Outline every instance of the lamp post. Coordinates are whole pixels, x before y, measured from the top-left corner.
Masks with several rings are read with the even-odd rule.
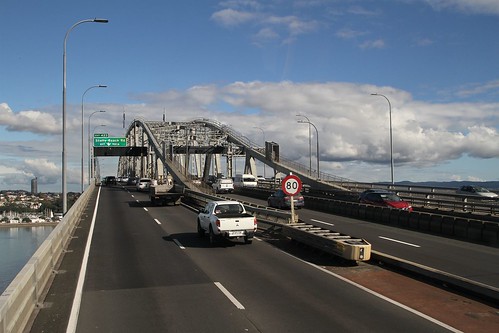
[[[391,105],[390,101],[385,95],[377,93],[373,93],[370,95],[384,97],[388,103],[389,107],[389,125],[390,145],[390,155],[391,175],[391,183],[393,186],[394,182],[394,170],[393,149],[393,144],[392,123],[392,112]]]
[[[68,37],[70,32],[77,26],[84,23],[88,23],[92,22],[99,23],[106,23],[109,21],[106,19],[99,19],[95,18],[91,19],[82,20],[72,25],[67,31],[64,38],[63,47],[63,83],[62,118],[62,171],[62,187],[63,215],[65,215],[67,208],[67,195],[66,172],[66,46]]]
[[[252,127],[258,129],[262,132],[263,136],[263,141],[264,153],[265,151],[265,145],[266,143],[265,132],[262,128],[258,127]],[[265,161],[263,164],[263,175],[265,179],[266,177],[266,170]]]
[[[83,194],[84,186],[84,97],[86,93],[90,90],[94,88],[105,88],[108,86],[106,85],[94,85],[85,90],[85,91],[82,96],[81,107],[81,191]]]
[[[317,128],[313,123],[308,120],[307,121],[303,120],[298,120],[298,123],[307,123],[312,126],[313,126],[316,131],[317,141],[317,179],[320,179],[320,170],[319,165],[320,161],[319,148],[319,133]]]
[[[95,157],[92,148],[91,159],[91,170],[92,168],[91,174],[91,178],[94,178],[95,176]],[[92,136],[94,136],[95,132],[95,131],[98,127],[102,127],[106,126],[105,124],[101,124],[96,126],[95,126],[92,132]]]
[[[88,127],[87,131],[88,143],[88,160],[89,180],[89,185],[91,181],[93,175],[91,171],[92,170],[91,155],[91,147],[90,128],[90,121],[92,116],[97,113],[103,113],[107,111],[100,110],[99,111],[95,111],[90,114],[88,118]]]
[[[309,123],[308,129],[309,133],[309,175],[311,175],[312,165],[311,148],[311,130],[310,121],[308,117],[304,115],[300,114],[295,115],[298,117],[304,117]]]

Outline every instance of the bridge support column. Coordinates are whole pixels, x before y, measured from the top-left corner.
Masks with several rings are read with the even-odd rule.
[[[204,166],[203,171],[202,178],[204,182],[207,182],[210,171],[213,154],[207,154],[205,157]]]
[[[257,174],[256,169],[256,165],[255,158],[247,154],[245,156],[245,162],[244,173],[247,174],[251,174],[255,176],[256,178]]]

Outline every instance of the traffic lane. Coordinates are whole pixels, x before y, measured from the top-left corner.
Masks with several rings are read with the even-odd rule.
[[[112,332],[219,331],[221,322],[225,331],[244,331],[255,332],[253,325],[220,291],[210,278],[191,261],[173,242],[169,241],[161,227],[154,222],[139,200],[138,202],[122,189],[110,187],[102,189],[87,271],[77,329],[78,333],[95,331]]]
[[[372,244],[373,250],[397,257],[478,282],[495,287],[499,287],[499,251],[495,248],[419,232],[341,216],[310,210],[305,208],[297,211],[300,219],[308,223],[355,237],[363,238]],[[247,201],[265,205],[265,201],[252,198],[235,195],[233,197],[243,201]]]
[[[375,223],[307,210],[298,213],[303,221],[328,229],[333,230],[353,236],[363,238],[372,244],[373,250],[387,254],[430,267],[455,275],[495,287],[499,287],[499,251],[495,248],[414,231]]]
[[[312,266],[286,254],[263,242],[255,241],[250,245],[246,245],[241,242],[222,241],[218,247],[211,247],[207,239],[198,237],[195,227],[196,213],[181,207],[150,208],[151,220],[159,220],[162,227],[173,239],[178,241],[177,245],[182,247],[190,258],[213,281],[221,282],[242,305],[247,316],[259,331],[321,332],[340,331],[375,331],[394,332],[447,331],[441,327],[345,281],[340,277]],[[179,209],[184,209],[184,214],[179,214]]]

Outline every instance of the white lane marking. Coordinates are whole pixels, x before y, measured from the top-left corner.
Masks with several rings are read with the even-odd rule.
[[[323,224],[330,225],[330,226],[334,226],[335,225],[331,223],[325,222],[318,220],[315,219],[311,219],[311,221],[312,221]]]
[[[99,201],[101,188],[99,187],[95,206],[91,224],[89,231],[89,235],[87,241],[81,266],[79,276],[71,310],[71,312],[66,332],[68,333],[72,333],[76,332],[77,323],[81,304],[84,283],[88,262],[90,249],[92,241],[94,228],[96,219],[97,210],[99,205]]]
[[[245,309],[245,308],[229,291],[219,282],[214,282],[214,283],[224,294],[238,309]]]
[[[134,198],[134,195],[132,193],[131,197]]]
[[[161,225],[161,223],[158,219],[154,219],[155,222],[159,225]]]
[[[180,249],[184,250],[185,248],[177,239],[173,239],[173,240],[177,245]]]
[[[418,248],[422,246],[420,246],[416,244],[413,244],[398,240],[382,236],[379,236],[379,238],[394,242]]]
[[[147,212],[148,212],[148,209],[145,207],[142,208]]]
[[[449,325],[444,323],[421,312],[387,297],[381,294],[348,279],[342,276],[332,272],[324,268],[310,262],[301,259],[291,254],[281,251],[282,253],[290,256],[325,273],[337,278],[370,294],[381,299],[412,313],[429,321],[447,329],[452,332],[457,333],[463,333],[463,332]]]

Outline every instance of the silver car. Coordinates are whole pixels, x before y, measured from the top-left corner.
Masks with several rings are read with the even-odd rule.
[[[459,194],[477,196],[491,198],[497,198],[499,194],[492,192],[485,188],[480,186],[470,185],[464,185],[456,192]]]
[[[148,191],[152,180],[149,178],[141,178],[137,181],[136,186],[137,191]]]

